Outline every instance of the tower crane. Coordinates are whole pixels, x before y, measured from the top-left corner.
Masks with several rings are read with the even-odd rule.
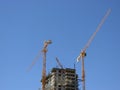
[[[48,50],[47,51],[47,46],[53,42],[50,40],[49,40],[44,42],[44,46],[42,50],[43,54],[43,63],[42,76],[42,90],[45,90],[45,86],[46,76],[46,54]]]
[[[43,54],[43,60],[42,73],[42,90],[45,90],[45,86],[46,76],[46,54],[48,50],[47,49],[48,45],[52,43],[52,41],[50,40],[46,41],[45,40],[44,45],[42,51],[40,51],[40,52],[36,58],[34,60],[28,69],[28,71],[29,71],[39,58],[39,57],[41,54],[42,52]]]
[[[90,45],[95,36],[100,29],[103,24],[110,13],[111,12],[111,8],[110,10],[109,8],[105,15],[102,19],[98,26],[96,30],[90,38],[85,46],[81,51],[79,56],[77,57],[77,61],[83,60],[81,61],[82,63],[82,78],[81,76],[82,80],[82,90],[85,90],[85,75],[84,62],[84,58],[86,55],[86,50]]]
[[[58,64],[61,68],[62,69],[63,69],[63,65],[62,65],[57,57],[56,56],[56,60]]]
[[[63,82],[64,80],[65,71],[63,66],[60,62],[58,58],[56,56],[56,60],[61,69],[62,77]]]

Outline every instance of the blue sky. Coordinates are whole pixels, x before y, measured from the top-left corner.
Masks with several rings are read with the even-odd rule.
[[[77,57],[84,46],[92,34],[96,29],[102,18],[110,7],[112,11],[105,22],[88,49],[87,50],[87,57],[85,57],[86,84],[86,90],[119,90],[120,78],[120,59],[119,54],[120,48],[120,44],[119,40],[120,36],[120,9],[119,11],[120,5],[120,0],[1,0],[0,3],[0,90],[38,90],[39,87],[41,87],[40,78],[41,80],[42,60],[42,55],[33,67],[30,72],[26,72],[26,70],[30,65],[35,57],[37,56],[39,51],[43,48],[43,41],[50,39],[54,42],[48,47],[47,60],[47,72],[50,72],[51,68],[57,66],[55,59],[56,55],[59,58],[64,67],[68,67],[73,68],[75,62]],[[79,74],[79,78],[81,78],[81,63],[76,64],[77,73]]]

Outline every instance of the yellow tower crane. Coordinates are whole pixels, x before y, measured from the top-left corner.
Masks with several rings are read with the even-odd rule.
[[[43,51],[42,49],[43,55],[43,63],[42,76],[42,90],[45,90],[45,86],[46,76],[46,54],[48,50],[47,49],[48,44],[51,44],[53,42],[50,40],[46,41],[44,43]]]
[[[82,61],[82,78],[81,76],[82,80],[82,90],[85,90],[85,75],[84,62],[84,58],[86,55],[86,49],[87,49],[94,38],[96,34],[100,29],[103,24],[110,13],[111,11],[111,10],[110,8],[102,19],[98,26],[96,30],[90,38],[85,46],[81,51],[79,56],[77,57],[77,61],[83,60]]]
[[[45,86],[46,76],[46,54],[48,50],[47,51],[47,46],[53,42],[50,40],[49,40],[44,42],[44,46],[42,50],[43,56],[43,60],[42,73],[42,90],[45,90]],[[41,56],[41,50],[40,52],[33,61],[29,68],[28,67],[27,71],[30,71],[33,66],[39,58],[40,54]]]
[[[53,42],[50,40],[46,41],[44,43],[43,51],[42,49],[43,55],[43,63],[42,76],[42,90],[45,90],[45,86],[46,76],[46,54],[48,50],[47,49],[48,44],[51,44]]]

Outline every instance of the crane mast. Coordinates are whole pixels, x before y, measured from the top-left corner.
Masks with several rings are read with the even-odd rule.
[[[80,61],[81,58],[82,62],[82,90],[85,90],[85,75],[84,62],[84,58],[86,55],[86,50],[90,45],[96,34],[100,29],[103,24],[110,13],[111,11],[111,10],[110,8],[102,19],[98,26],[96,30],[90,38],[85,46],[80,53],[81,54],[77,57],[77,61]]]
[[[47,49],[48,44],[51,44],[53,42],[50,40],[46,41],[44,43],[43,51],[42,49],[43,55],[43,62],[42,75],[42,90],[45,90],[45,86],[46,76],[46,54],[48,50]]]

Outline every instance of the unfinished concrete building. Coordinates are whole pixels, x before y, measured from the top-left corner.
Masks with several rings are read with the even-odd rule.
[[[45,86],[46,90],[78,90],[78,75],[76,74],[76,70],[75,69],[67,68],[63,69],[59,68],[53,68],[46,78],[46,85]]]

